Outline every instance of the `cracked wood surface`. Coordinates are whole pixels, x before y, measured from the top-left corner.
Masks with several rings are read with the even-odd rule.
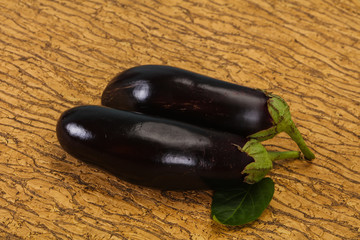
[[[229,0],[123,1],[97,0],[86,1],[54,0],[0,0],[0,238],[5,239],[348,239],[360,239],[360,173],[360,124],[360,1],[294,0],[287,1],[257,0],[233,1]],[[62,112],[71,107],[86,104],[100,105],[100,94],[110,79],[120,71],[141,64],[165,64],[180,67],[227,81],[272,92],[281,96],[289,103],[294,120],[317,157],[312,163],[300,160],[276,162],[270,175],[275,181],[275,193],[270,205],[256,222],[239,227],[227,227],[218,225],[210,219],[211,191],[170,192],[153,190],[129,184],[105,172],[80,162],[63,151],[56,140],[55,129],[56,121]],[[297,147],[286,135],[281,134],[265,143],[268,149],[293,150]]]

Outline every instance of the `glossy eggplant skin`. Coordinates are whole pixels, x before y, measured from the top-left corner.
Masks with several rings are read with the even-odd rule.
[[[116,76],[107,86],[104,91],[102,97],[102,105],[118,109],[143,113],[181,121],[208,128],[212,128],[237,134],[244,136],[248,136],[273,126],[273,121],[269,113],[267,102],[269,98],[263,91],[253,89],[223,81],[178,68],[168,66],[150,65],[144,65],[129,69]]]
[[[240,172],[250,163],[255,160],[237,148],[246,144],[247,139],[233,134],[220,132],[199,127],[181,122],[98,106],[80,106],[68,110],[61,115],[57,125],[57,137],[62,147],[71,155],[80,160],[97,166],[110,172],[123,180],[136,184],[159,189],[170,190],[213,189],[235,186],[244,181],[244,175]]]

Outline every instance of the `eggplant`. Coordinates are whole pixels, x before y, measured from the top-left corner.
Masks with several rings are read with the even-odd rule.
[[[109,82],[102,94],[102,105],[122,110],[131,111],[167,118],[217,130],[229,132],[261,141],[269,139],[281,132],[286,132],[297,144],[303,153],[306,159],[314,159],[314,155],[306,145],[301,134],[295,125],[291,118],[289,107],[281,97],[262,91],[219,80],[175,67],[156,65],[144,65],[131,68],[120,73]]]
[[[203,128],[182,122],[99,106],[88,106],[76,107],[65,111],[60,117],[57,124],[56,131],[58,140],[64,150],[74,157],[82,161],[99,167],[113,174],[123,180],[139,185],[166,190],[216,189],[237,186],[243,182],[252,183],[260,181],[272,167],[272,159],[298,158],[301,153],[292,151],[280,153],[276,152],[268,152],[257,140],[245,138],[234,134]]]

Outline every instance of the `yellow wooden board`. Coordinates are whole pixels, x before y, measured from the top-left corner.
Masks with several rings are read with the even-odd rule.
[[[90,1],[52,0],[0,0],[0,239],[291,239],[360,239],[360,138],[360,4],[359,0],[347,1],[294,0],[290,1],[258,0],[235,1],[229,0],[126,1],[94,0]],[[311,163],[303,160],[280,161],[275,164],[270,176],[275,182],[275,193],[270,205],[256,222],[239,227],[222,226],[210,220],[211,191],[167,192],[140,187],[124,182],[105,172],[80,162],[63,151],[56,138],[55,125],[61,113],[71,107],[87,104],[99,105],[102,91],[112,77],[122,70],[141,64],[164,64],[184,68],[223,80],[269,91],[282,96],[290,105],[293,118],[317,158]],[[294,150],[298,147],[284,133],[264,143],[268,149]]]

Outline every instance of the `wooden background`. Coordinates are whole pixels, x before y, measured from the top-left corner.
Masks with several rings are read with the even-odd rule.
[[[287,1],[259,0],[236,1],[232,0],[123,1],[107,0],[75,1],[69,0],[0,0],[0,239],[291,239],[360,239],[360,150],[359,104],[360,100],[360,2],[340,0],[291,0]],[[300,160],[277,162],[270,176],[274,179],[276,186],[274,198],[259,220],[241,227],[227,227],[216,224],[210,218],[211,191],[166,192],[139,187],[124,182],[107,173],[84,164],[65,153],[60,147],[55,134],[56,122],[62,112],[71,107],[86,104],[100,104],[101,92],[112,77],[120,71],[141,64],[165,64],[184,68],[220,79],[270,91],[282,96],[290,105],[294,120],[317,157],[312,163]],[[284,134],[266,142],[268,149],[296,149],[296,145]]]

